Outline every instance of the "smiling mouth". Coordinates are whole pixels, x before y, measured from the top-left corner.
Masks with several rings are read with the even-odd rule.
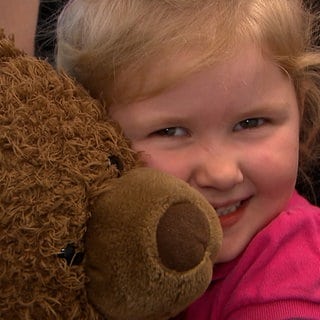
[[[222,227],[225,228],[231,227],[239,221],[245,212],[245,210],[250,199],[249,197],[248,199],[236,202],[230,205],[221,207],[216,209],[215,209],[220,221]]]
[[[225,216],[236,211],[242,204],[242,201],[238,201],[238,202],[232,205],[218,208],[216,211],[219,217],[220,216]]]

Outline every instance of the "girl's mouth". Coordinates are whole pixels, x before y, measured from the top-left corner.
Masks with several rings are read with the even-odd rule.
[[[245,200],[236,202],[231,205],[226,206],[216,209],[217,214],[218,214],[221,225],[224,228],[229,227],[233,225],[240,220],[244,212],[249,199]]]
[[[217,214],[220,216],[224,216],[234,212],[235,211],[240,207],[242,202],[240,201],[238,201],[238,202],[232,205],[223,207],[216,209]]]

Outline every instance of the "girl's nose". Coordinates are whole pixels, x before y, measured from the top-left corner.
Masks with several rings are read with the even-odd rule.
[[[228,154],[212,152],[203,150],[201,154],[199,154],[195,163],[194,169],[192,175],[192,183],[196,184],[197,188],[212,188],[216,189],[220,191],[226,191],[231,189],[235,186],[243,182],[244,178],[239,162],[234,155],[232,157],[228,152]]]

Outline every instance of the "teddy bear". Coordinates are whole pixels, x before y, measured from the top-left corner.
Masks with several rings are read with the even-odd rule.
[[[0,264],[0,319],[59,319],[162,320],[175,316],[201,295],[205,291],[211,280],[213,266],[222,241],[222,233],[218,217],[212,207],[203,196],[186,183],[166,174],[144,166],[139,153],[134,152],[118,124],[108,117],[106,106],[90,97],[86,90],[65,74],[57,71],[47,62],[27,55],[15,47],[12,39],[0,33]]]

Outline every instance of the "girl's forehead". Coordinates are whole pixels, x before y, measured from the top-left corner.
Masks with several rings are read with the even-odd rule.
[[[144,64],[140,70],[133,72],[131,77],[126,69],[119,77],[115,89],[121,95],[121,99],[126,99],[130,102],[154,96],[175,86],[203,70],[210,69],[216,70],[216,77],[219,73],[229,74],[229,66],[238,71],[238,77],[243,68],[253,68],[257,67],[257,61],[261,58],[271,60],[269,56],[264,56],[263,49],[257,46],[253,42],[247,41],[239,41],[236,47],[229,48],[223,53],[211,54],[207,52],[191,47],[186,50],[168,50],[149,60]],[[124,91],[128,97],[123,96]]]

